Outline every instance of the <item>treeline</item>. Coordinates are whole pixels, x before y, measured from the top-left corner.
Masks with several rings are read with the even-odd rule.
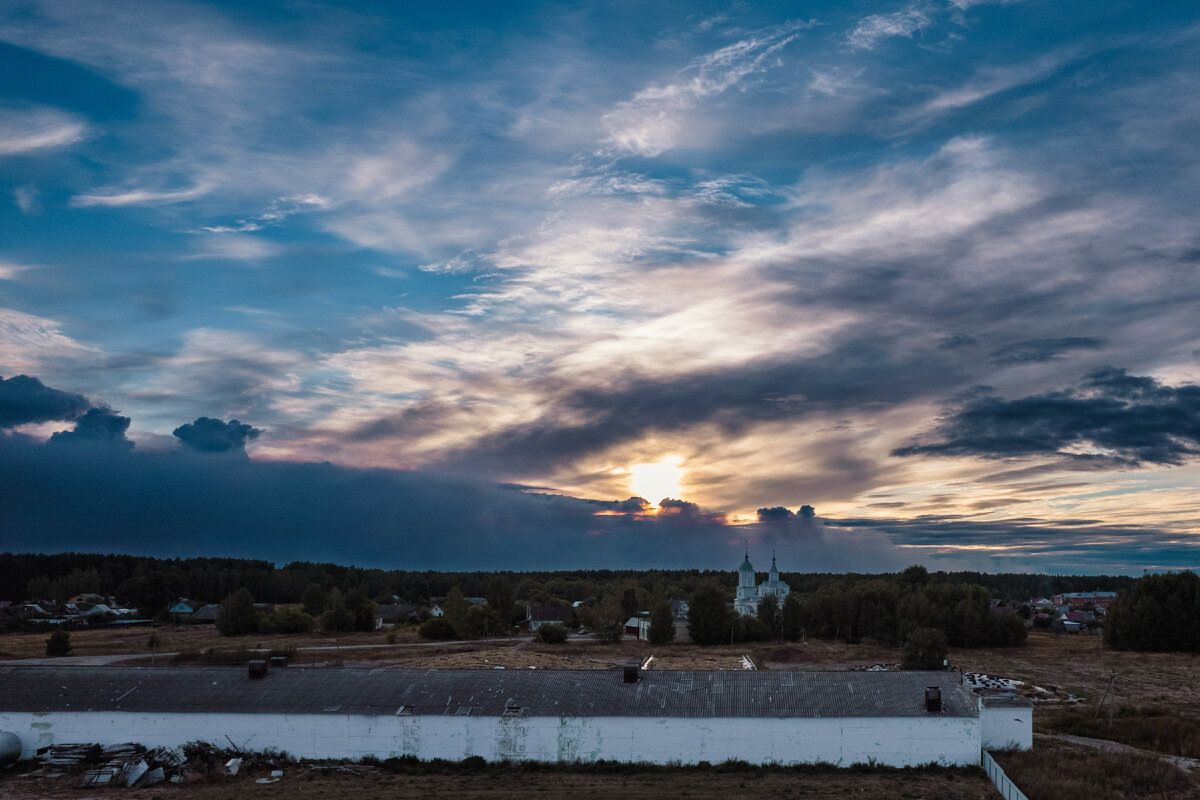
[[[737,615],[725,605],[730,598],[723,588],[712,583],[701,586],[690,600],[689,633],[701,645],[772,639],[795,640],[803,636],[854,641],[867,638],[886,644],[903,644],[916,629],[940,629],[950,647],[1013,646],[1026,640],[1025,620],[1013,612],[993,612],[990,591],[983,586],[966,583],[949,574],[931,574],[922,566],[912,566],[898,574],[872,576],[848,575],[824,575],[803,582],[804,592],[793,589],[781,605],[773,597],[765,598],[754,618]]]
[[[484,596],[497,574],[512,583],[517,599],[549,604],[599,598],[613,582],[628,581],[650,595],[664,589],[674,597],[689,597],[702,580],[710,580],[732,593],[737,581],[735,563],[727,570],[570,570],[511,572],[454,572],[369,569],[328,563],[293,562],[281,567],[262,560],[206,557],[165,559],[143,556],[92,553],[30,554],[4,553],[0,555],[0,600],[19,601],[27,599],[63,601],[82,592],[118,596],[121,585],[132,578],[145,579],[157,573],[172,596],[217,602],[240,588],[247,588],[259,602],[297,603],[310,583],[345,593],[357,587],[373,598],[397,596],[403,603],[426,604],[430,596],[446,596],[455,585],[467,596]],[[1119,591],[1130,587],[1134,579],[1126,576],[1055,576],[1017,573],[939,572],[930,575],[937,580],[982,586],[994,597],[1016,602],[1063,592],[1096,590]],[[867,574],[785,573],[781,576],[796,593],[809,594],[830,580],[868,581],[877,576]]]
[[[1103,636],[1106,647],[1118,650],[1200,653],[1200,577],[1193,572],[1180,572],[1145,576],[1134,581],[1127,591],[1122,592],[1108,610]]]

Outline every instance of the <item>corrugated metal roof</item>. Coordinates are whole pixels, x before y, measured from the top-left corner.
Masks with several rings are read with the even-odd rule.
[[[925,717],[924,687],[941,687],[944,717],[977,717],[976,698],[960,684],[954,672],[643,671],[637,684],[624,684],[620,670],[438,670],[384,669],[276,669],[263,679],[250,679],[244,667],[101,667],[0,665],[0,710],[32,712],[83,711],[393,715],[566,716],[705,717]]]

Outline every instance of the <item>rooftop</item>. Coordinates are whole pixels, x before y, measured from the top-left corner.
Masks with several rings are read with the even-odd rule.
[[[19,712],[84,711],[101,712],[260,713],[294,714],[536,716],[719,717],[924,717],[924,687],[941,687],[944,717],[977,717],[977,701],[952,672],[843,672],[650,670],[641,672],[637,684],[623,684],[621,670],[513,670],[309,669],[293,667],[273,670],[263,679],[249,679],[245,667],[101,667],[0,665],[0,711]]]

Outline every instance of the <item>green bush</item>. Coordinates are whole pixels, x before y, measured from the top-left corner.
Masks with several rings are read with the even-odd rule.
[[[311,615],[297,608],[279,608],[269,619],[276,632],[283,634],[290,634],[311,633],[314,621]]]
[[[550,644],[561,644],[567,641],[569,631],[564,625],[556,623],[550,623],[539,626],[537,630],[538,639],[543,643]]]
[[[449,621],[442,617],[432,617],[418,628],[418,634],[425,639],[441,641],[455,639],[458,635],[454,627]]]
[[[45,652],[47,657],[59,657],[68,655],[71,649],[70,636],[69,632],[64,628],[59,626],[46,641],[46,648]]]

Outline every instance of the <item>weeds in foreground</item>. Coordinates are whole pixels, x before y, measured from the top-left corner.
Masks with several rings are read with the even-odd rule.
[[[1018,751],[994,752],[993,756],[1016,786],[1032,800],[1176,800],[1196,797],[1200,782],[1169,762],[1149,755],[1057,747]]]
[[[1050,732],[1104,739],[1159,753],[1200,759],[1200,720],[1191,715],[1184,715],[1162,707],[1146,706],[1122,706],[1102,715],[1097,720],[1089,709],[1079,709],[1045,721],[1040,727]]]

